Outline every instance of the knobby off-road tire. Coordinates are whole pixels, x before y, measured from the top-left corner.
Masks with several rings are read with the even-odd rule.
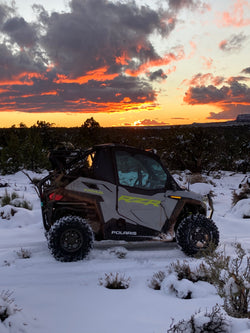
[[[93,245],[93,233],[91,228],[86,221],[86,220],[78,216],[65,216],[56,221],[53,225],[49,231],[47,235],[48,241],[48,246],[52,254],[56,260],[66,262],[76,261],[84,259],[91,249]]]
[[[182,220],[177,229],[176,234],[176,239],[177,243],[185,254],[192,256],[200,254],[210,247],[215,249],[218,245],[219,241],[219,232],[217,227],[214,222],[210,219],[207,218],[203,215],[200,214],[196,215],[192,215]]]

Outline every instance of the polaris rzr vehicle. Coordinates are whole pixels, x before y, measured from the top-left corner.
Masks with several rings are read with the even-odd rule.
[[[201,196],[183,189],[178,185],[155,153],[119,144],[104,144],[95,146],[84,151],[73,150],[66,148],[52,151],[50,157],[54,169],[48,176],[41,180],[38,186],[41,200],[43,222],[48,241],[48,246],[53,256],[60,261],[75,261],[83,259],[89,252],[95,242],[103,240],[123,241],[127,242],[152,241],[167,242],[176,241],[185,254],[193,256],[202,252],[213,244],[214,249],[219,243],[219,235],[217,227],[211,219],[206,217],[207,211],[206,205],[202,200]]]

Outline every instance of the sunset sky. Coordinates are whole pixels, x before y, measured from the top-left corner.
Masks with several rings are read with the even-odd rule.
[[[239,114],[250,113],[250,1],[242,0],[137,0],[133,1],[123,0],[9,0],[0,2],[0,127],[18,126],[22,122],[28,126],[35,124],[37,120],[53,123],[57,126],[81,126],[87,118],[93,117],[102,126],[157,125],[189,124],[195,122],[207,122],[233,120]]]

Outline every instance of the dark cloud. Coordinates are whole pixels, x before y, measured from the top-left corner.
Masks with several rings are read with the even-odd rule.
[[[4,44],[0,44],[0,82],[3,81],[9,80],[8,85],[11,85],[11,81],[13,78],[14,82],[21,75],[24,79],[28,73],[38,73],[45,70],[44,66],[43,66],[42,62],[38,61],[36,62],[32,56],[25,51],[17,53],[12,53],[10,49]],[[18,89],[22,89],[21,85]],[[22,81],[20,78],[20,82]]]
[[[29,47],[34,44],[37,38],[36,35],[36,25],[30,24],[18,15],[14,6],[15,2],[13,1],[11,6],[4,4],[0,4],[0,32],[3,37],[4,35],[5,42],[9,42],[13,45],[15,43],[22,47],[25,46]]]
[[[10,15],[14,14],[15,13],[15,9],[14,8],[2,3],[0,3],[0,27],[4,22],[4,21],[10,17]]]
[[[207,105],[205,104],[216,106],[223,111],[217,113],[211,112],[209,119],[234,119],[238,114],[243,113],[249,113],[250,109],[250,88],[245,84],[239,83],[235,78],[227,80],[229,86],[223,85],[220,89],[212,85],[206,86],[201,86],[189,87],[188,91],[186,92],[183,100],[188,104],[193,105]]]
[[[207,73],[203,74],[204,73],[200,73],[196,74],[189,80],[186,79],[181,83],[184,84],[192,86],[205,86],[205,85],[210,83],[215,86],[221,85],[225,79],[224,77],[220,76],[215,76],[211,73]]]
[[[210,86],[204,86],[190,87],[188,91],[185,94],[184,101],[189,104],[193,105],[200,104],[204,104],[215,103],[222,100],[224,96],[223,91],[222,91],[214,86],[212,85],[208,85]]]
[[[42,44],[51,60],[57,64],[58,69],[72,77],[76,77],[84,74],[91,69],[107,66],[111,72],[123,72],[125,63],[127,68],[134,70],[135,68],[148,61],[160,58],[149,40],[149,35],[155,31],[165,34],[167,33],[167,27],[163,22],[163,18],[162,14],[153,10],[146,6],[139,7],[133,2],[125,4],[123,3],[114,3],[101,0],[72,0],[70,4],[71,12],[62,14],[54,13],[44,20],[44,10],[42,13],[45,24],[46,33],[41,40]]]
[[[247,38],[242,31],[241,33],[237,34],[233,34],[228,40],[224,40],[220,42],[219,47],[221,50],[227,52],[238,51],[245,45],[243,45]]]
[[[163,71],[164,70],[160,69],[159,70],[149,73],[148,76],[150,81],[160,80],[164,80],[168,77],[167,76]]]
[[[178,117],[173,117],[170,119],[175,120],[188,120],[188,118]]]
[[[250,106],[248,105],[238,105],[230,104],[232,105],[227,105],[223,106],[223,111],[217,113],[213,112],[211,112],[209,117],[208,118],[208,119],[221,120],[226,119],[224,120],[231,119],[236,119],[239,114],[249,114],[250,112]]]
[[[205,3],[207,2],[196,0],[169,0],[169,6],[172,10],[177,11],[178,11],[184,8],[188,8],[193,10],[197,10],[197,9],[203,12],[209,9],[209,5]]]
[[[2,44],[0,44],[0,110],[16,110],[28,112],[44,112],[57,111],[66,112],[115,111],[137,109],[144,103],[151,108],[155,106],[157,96],[152,86],[152,80],[163,79],[167,77],[161,69],[149,72],[151,67],[159,67],[183,59],[184,55],[184,50],[167,50],[163,56],[156,51],[150,39],[153,33],[157,33],[166,38],[176,26],[176,13],[183,8],[193,9],[200,9],[204,3],[200,1],[177,1],[169,0],[167,11],[160,8],[156,10],[146,6],[139,6],[134,1],[116,2],[105,0],[70,0],[69,5],[69,12],[47,12],[42,5],[32,5],[37,17],[37,22],[27,22],[24,18],[20,17],[13,7],[0,4],[0,31]]]
[[[37,39],[35,29],[24,20],[23,18],[19,17],[15,17],[7,20],[4,24],[2,28],[2,31],[8,35],[15,44],[15,42],[19,45],[28,47],[33,46]]]
[[[19,84],[13,84],[11,88],[1,93],[1,102],[5,107],[5,109],[11,109],[14,101],[17,106],[18,104],[19,111],[32,112],[46,112],[46,110],[65,112],[71,111],[72,112],[88,111],[97,112],[106,110],[111,112],[116,111],[124,111],[129,108],[129,104],[133,103],[136,109],[138,105],[145,101],[153,105],[155,98],[155,94],[152,90],[151,86],[145,81],[141,80],[138,83],[138,79],[134,77],[118,77],[111,81],[103,82],[92,80],[83,85],[76,83],[57,83],[47,77],[33,77],[28,80],[27,76],[22,79],[31,84],[23,85],[21,90]],[[119,105],[124,108],[115,110],[115,105]]]
[[[185,94],[184,101],[188,103],[193,105],[198,104],[217,104],[215,103],[231,104],[232,103],[241,104],[245,103],[250,104],[250,89],[247,85],[238,83],[237,81],[232,81],[230,86],[225,86],[218,88],[212,85],[207,86],[191,87],[189,89]]]
[[[236,77],[231,77],[227,79],[227,83],[231,84],[233,82],[245,81],[249,81],[250,79],[249,77],[243,76],[234,76]]]
[[[244,69],[243,68],[242,73],[249,74],[250,74],[250,67],[248,67]]]

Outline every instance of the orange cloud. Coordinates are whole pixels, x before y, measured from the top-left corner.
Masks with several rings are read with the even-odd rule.
[[[49,96],[58,95],[57,91],[47,91],[49,92],[37,93],[23,94],[19,94],[18,98],[21,99],[26,99],[31,97],[44,96]],[[2,106],[3,102],[4,101],[8,101],[16,99],[17,96],[0,96],[0,101]],[[0,93],[3,92],[10,92],[7,90],[5,91],[0,89]],[[5,102],[8,103],[10,102]],[[14,103],[16,103],[15,101]]]
[[[140,120],[138,121],[141,126],[164,126],[169,124],[162,121],[160,121],[153,119],[143,119],[145,120]]]
[[[204,86],[208,84],[212,84],[216,86],[220,85],[224,80],[224,78],[220,76],[215,76],[211,73],[209,73],[203,74],[199,73],[195,75],[189,80],[186,79],[182,81],[181,85],[196,86]]]
[[[0,94],[3,93],[10,91],[7,89],[0,89]]]
[[[131,101],[132,100],[128,97],[123,97],[125,98],[121,101],[125,103],[130,103]]]
[[[169,124],[162,121],[160,121],[153,119],[145,119],[143,120],[137,120],[132,123],[124,123],[121,125],[126,126],[134,126],[138,127],[147,126],[165,126]]]
[[[109,113],[119,112],[136,111],[146,111],[157,108],[157,104],[149,102],[141,103],[130,103],[122,101],[123,102],[115,103],[100,103],[88,101],[81,99],[77,101],[72,101],[72,105],[75,104],[77,105],[77,111],[73,111],[75,112],[82,113],[102,112]]]
[[[233,9],[232,7],[231,12],[226,11],[222,13],[219,23],[219,26],[232,26],[241,27],[245,26],[250,25],[250,18],[245,18],[244,15],[245,13],[249,13],[250,5],[247,0],[237,0],[234,4]]]
[[[34,83],[32,79],[35,78],[40,79],[44,79],[44,75],[40,73],[31,73],[25,72],[18,75],[14,76],[8,80],[1,80],[0,83],[1,86],[12,85],[33,85]]]
[[[192,41],[189,42],[189,43],[191,47],[191,51],[187,58],[190,59],[188,58],[193,58],[191,57],[195,54],[197,47],[197,45]]]
[[[222,40],[219,44],[219,48],[222,49],[224,49],[227,44],[227,40]]]
[[[124,112],[130,110],[152,110],[156,108],[158,104],[155,104],[156,94],[149,84],[144,83],[143,90],[138,91],[137,86],[137,78],[125,76],[120,76],[116,73],[109,75],[107,67],[102,67],[95,70],[88,71],[85,76],[78,78],[71,78],[65,75],[46,72],[42,74],[34,73],[23,73],[11,78],[0,83],[0,111],[13,110],[17,110],[25,112],[73,112],[77,113],[100,112]],[[93,82],[89,83],[89,80],[93,80]],[[97,90],[94,94],[93,89]],[[106,82],[101,82],[105,80],[109,80]]]
[[[48,91],[50,92],[46,92],[39,94],[43,96],[44,95],[58,95],[58,92],[56,91]]]
[[[213,59],[209,57],[210,58],[208,58],[204,56],[201,57],[203,61],[203,68],[206,69],[211,69],[211,67],[212,69]]]
[[[127,52],[122,52],[124,53],[120,56],[115,58],[115,62],[118,64],[123,65],[128,65],[128,62],[129,58],[126,53]]]
[[[138,101],[133,101],[128,97],[124,97],[121,101],[117,102],[102,102],[100,98],[97,97],[95,101],[88,100],[84,98],[73,99],[71,100],[69,99],[58,108],[57,103],[57,97],[58,93],[55,91],[47,91],[47,92],[36,94],[24,94],[16,96],[0,96],[0,111],[15,111],[17,107],[20,111],[22,110],[26,112],[44,112],[42,113],[50,112],[63,112],[86,113],[98,113],[102,112],[109,113],[117,112],[136,111],[146,111],[158,109],[158,105],[153,101],[147,100],[147,98],[137,98]],[[34,105],[33,101],[35,97],[40,97],[39,104]],[[48,101],[46,97],[50,96],[54,99]]]
[[[149,68],[162,66],[169,65],[170,63],[184,59],[185,55],[184,51],[181,47],[181,49],[178,49],[177,54],[175,54],[171,52],[167,54],[162,58],[157,59],[146,62],[141,65],[136,69],[134,70],[128,69],[124,72],[127,72],[125,73],[131,76],[137,76],[141,74],[146,72]]]
[[[54,80],[55,83],[73,83],[84,84],[90,81],[90,80],[101,81],[112,80],[120,74],[116,73],[112,74],[107,74],[108,68],[106,67],[102,67],[91,71],[89,71],[84,75],[80,77],[74,78],[69,78],[65,75],[57,74],[57,79]]]

